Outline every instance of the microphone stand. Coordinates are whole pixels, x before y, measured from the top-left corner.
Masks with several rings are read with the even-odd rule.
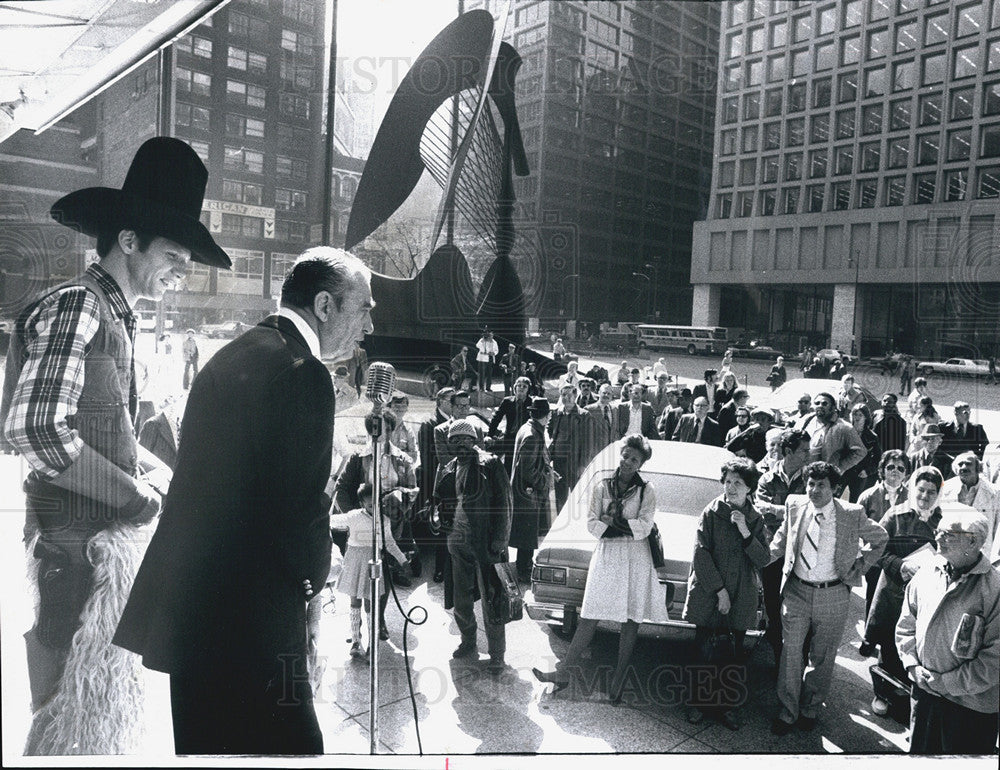
[[[372,439],[372,455],[373,517],[372,557],[369,563],[369,571],[371,592],[370,597],[369,628],[369,677],[370,714],[369,721],[370,745],[370,755],[377,755],[378,733],[378,684],[379,626],[378,618],[382,570],[381,510],[380,441],[383,431],[382,405],[375,402],[372,413],[366,420],[366,427]]]

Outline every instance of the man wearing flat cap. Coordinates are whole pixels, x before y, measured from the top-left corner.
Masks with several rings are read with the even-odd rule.
[[[913,467],[932,466],[940,471],[944,480],[948,480],[954,475],[952,467],[954,459],[951,455],[944,452],[941,448],[943,437],[940,427],[936,424],[925,424],[919,436],[918,445],[909,455]]]
[[[30,755],[126,753],[135,749],[141,730],[141,673],[136,656],[110,645],[110,635],[126,597],[148,535],[138,530],[157,515],[168,476],[153,455],[137,445],[133,428],[137,406],[134,349],[137,328],[134,307],[140,298],[158,301],[185,279],[192,261],[228,269],[231,262],[199,220],[208,171],[192,148],[178,139],[159,137],[146,141],[136,153],[121,189],[100,187],[78,190],[56,201],[50,213],[57,222],[96,238],[99,260],[81,275],[34,298],[19,314],[7,360],[0,420],[4,448],[18,452],[31,470],[25,483],[28,543],[37,566],[32,575],[40,597],[34,626],[27,635],[29,674],[35,716],[24,753]]]
[[[487,597],[487,571],[495,564],[507,561],[512,509],[509,478],[503,464],[497,457],[478,448],[479,432],[466,418],[452,420],[448,428],[448,442],[453,455],[438,475],[434,491],[434,502],[442,508],[442,516],[453,520],[448,542],[453,578],[454,617],[461,635],[461,642],[452,654],[455,659],[478,657],[477,624],[474,611],[476,590],[482,598]],[[505,668],[505,626],[501,623],[493,623],[484,601],[480,603],[490,659],[486,670],[492,674],[502,673]]]
[[[538,547],[539,540],[547,533],[549,526],[549,492],[552,473],[552,462],[546,439],[546,428],[551,418],[550,403],[544,397],[534,397],[528,408],[529,420],[519,429],[515,438],[511,479],[513,502],[513,517],[511,529],[510,545],[517,548],[516,564],[519,577],[524,582],[530,581],[534,549]]]

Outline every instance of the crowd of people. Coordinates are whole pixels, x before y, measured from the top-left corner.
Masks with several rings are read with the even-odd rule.
[[[722,493],[700,515],[684,612],[707,662],[718,662],[720,630],[730,640],[732,664],[741,665],[742,638],[754,622],[758,581],[762,583],[777,664],[779,708],[771,732],[814,728],[846,624],[851,587],[872,584],[864,651],[878,650],[881,669],[910,691],[911,750],[928,753],[992,752],[996,744],[1000,670],[1000,575],[997,571],[998,495],[983,470],[984,431],[969,422],[968,404],[955,404],[955,422],[937,422],[918,378],[905,420],[887,393],[878,414],[870,416],[847,375],[840,393],[802,397],[794,424],[770,433],[772,413],[752,408],[730,369],[710,370],[693,390],[673,388],[661,360],[652,387],[623,362],[617,400],[609,382],[581,375],[570,360],[554,408],[513,347],[501,363],[510,393],[484,421],[472,412],[465,376],[488,391],[499,344],[484,330],[473,368],[467,347],[459,351],[456,384],[436,391],[434,413],[413,433],[404,422],[409,397],[397,392],[371,416],[376,446],[354,450],[333,464],[337,390],[324,361],[350,361],[372,326],[371,272],[358,258],[332,247],[310,248],[294,262],[282,284],[279,309],[202,363],[185,353],[184,396],[139,426],[134,352],[138,299],[157,300],[186,276],[192,261],[227,270],[231,262],[199,219],[208,171],[187,143],[157,136],[139,147],[123,187],[72,192],[52,207],[56,220],[97,238],[98,263],[24,307],[9,351],[0,419],[5,450],[18,452],[27,464],[25,537],[38,599],[34,626],[26,636],[33,714],[25,755],[133,753],[144,724],[141,666],[168,673],[175,748],[178,754],[320,755],[325,748],[315,710],[316,608],[328,586],[350,598],[349,657],[364,659],[390,633],[383,620],[365,645],[361,610],[383,617],[387,582],[405,583],[429,562],[461,636],[452,657],[478,661],[476,599],[487,642],[489,674],[505,671],[510,569],[523,584],[530,581],[534,553],[552,522],[551,502],[567,500],[593,456],[616,444],[619,466],[578,493],[587,501],[588,531],[596,540],[576,635],[557,670],[534,675],[564,688],[602,619],[623,624],[610,700],[619,701],[640,625],[667,614],[648,539],[655,534],[656,492],[639,474],[657,439],[727,446],[737,457],[721,466]],[[367,563],[375,514],[384,519],[383,591],[377,608],[369,603],[373,570]],[[738,729],[729,704],[711,697],[691,703],[691,722],[710,717]]]

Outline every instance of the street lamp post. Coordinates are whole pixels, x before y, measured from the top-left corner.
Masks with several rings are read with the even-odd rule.
[[[633,271],[632,274],[633,277],[640,277],[644,279],[651,285],[653,284],[650,278],[647,274],[641,272]]]
[[[644,266],[645,268],[653,271],[653,292],[652,296],[653,304],[653,310],[654,320],[659,321],[658,290],[658,265],[647,263]]]
[[[857,321],[859,300],[858,293],[859,278],[860,258],[860,249],[856,249],[853,256],[848,255],[848,267],[854,266],[855,270],[854,281],[854,307],[852,315],[852,348],[851,355],[857,355],[860,353],[860,347],[857,343],[856,338],[856,327]]]

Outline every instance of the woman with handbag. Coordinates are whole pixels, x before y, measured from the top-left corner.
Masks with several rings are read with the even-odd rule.
[[[592,490],[587,530],[599,540],[591,558],[578,626],[567,654],[554,672],[543,672],[536,668],[531,669],[538,680],[555,683],[557,692],[568,685],[571,673],[591,641],[600,620],[622,623],[617,664],[610,683],[609,696],[612,703],[618,703],[640,624],[644,621],[666,622],[665,590],[658,580],[649,543],[649,536],[655,525],[656,491],[639,476],[638,471],[653,453],[649,441],[637,433],[622,439],[619,465],[612,475],[601,477]]]
[[[737,458],[723,464],[720,475],[725,492],[706,506],[699,522],[685,605],[682,618],[696,626],[696,640],[701,665],[728,666],[742,664],[742,647],[746,632],[756,621],[761,569],[770,562],[769,539],[763,518],[751,502],[750,495],[756,489],[759,473],[753,461],[746,458]],[[689,694],[688,721],[697,725],[708,715],[733,731],[740,727],[730,711],[736,704],[723,704],[725,696],[733,687],[722,688],[717,675],[707,693],[703,688]]]

